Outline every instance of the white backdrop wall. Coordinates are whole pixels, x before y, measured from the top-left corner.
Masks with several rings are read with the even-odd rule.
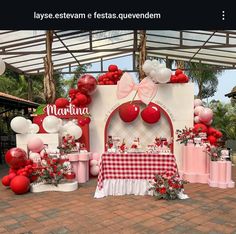
[[[194,91],[194,85],[191,83],[187,83],[185,84],[158,84],[158,90],[156,95],[152,101],[157,104],[165,110],[168,114],[172,122],[174,130],[174,152],[178,166],[181,167],[182,162],[180,156],[181,150],[181,146],[176,140],[176,135],[175,133],[176,129],[181,129],[185,127],[192,127],[193,123],[193,113]],[[98,86],[96,91],[93,95],[92,99],[92,103],[90,106],[90,111],[92,120],[90,124],[90,148],[92,152],[96,152],[101,153],[104,151],[104,133],[105,127],[107,120],[112,112],[120,105],[125,102],[132,100],[135,93],[135,90],[127,97],[123,99],[117,99],[116,94],[116,85],[107,85],[105,86]],[[140,117],[136,121],[140,123],[135,123],[136,131],[137,133],[139,128],[143,130],[143,122]],[[113,115],[116,119],[115,123],[122,128],[125,124],[121,120]],[[164,120],[160,128],[165,128],[163,124],[168,122]],[[128,143],[132,142],[133,138],[131,139],[125,139]],[[156,135],[161,137],[161,131],[157,131],[160,133]],[[166,130],[162,129],[162,131],[164,135]],[[140,136],[141,144],[142,142],[142,137]],[[138,100],[137,96],[134,100]],[[147,145],[143,145],[144,147]]]

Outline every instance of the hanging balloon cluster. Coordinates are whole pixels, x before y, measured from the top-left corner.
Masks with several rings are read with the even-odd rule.
[[[2,59],[1,57],[0,59],[0,75],[2,75],[5,71],[6,67],[5,63]]]
[[[169,68],[166,68],[165,64],[161,64],[156,60],[146,60],[144,63],[142,68],[146,75],[152,79],[154,83],[169,83],[167,82],[174,83],[187,83],[189,80],[189,78],[185,75],[181,69],[177,69],[173,75],[172,72]]]
[[[80,77],[77,83],[77,88],[71,88],[68,93],[69,99],[65,98],[60,98],[56,99],[55,104],[57,108],[66,108],[71,104],[74,106],[81,108],[86,107],[90,104],[92,100],[91,95],[95,92],[97,85],[97,80],[91,75],[87,74]],[[82,134],[82,130],[77,125],[74,121],[64,125],[61,120],[54,116],[48,116],[45,114],[41,114],[34,117],[33,123],[39,125],[39,133],[52,133],[63,132],[64,136],[68,131],[72,135],[71,133],[73,132],[76,139],[80,138]],[[79,126],[83,126],[90,123],[91,120],[89,115],[85,114],[82,119],[78,121]]]
[[[123,71],[116,66],[118,65],[109,65],[108,70],[108,72],[104,74],[99,76],[98,79],[98,84],[101,85],[113,85],[117,84],[117,83],[120,79],[123,73]]]
[[[195,99],[194,102],[194,130],[197,132],[202,132],[207,134],[207,139],[211,145],[216,145],[218,140],[222,137],[222,133],[216,129],[210,126],[212,124],[213,118],[213,111],[209,108],[207,108],[203,106],[203,102],[199,99]]]
[[[125,122],[131,122],[135,120],[139,114],[140,110],[140,106],[132,102],[137,94],[139,98],[144,104],[148,105],[142,110],[141,114],[141,118],[142,118],[144,122],[151,124],[158,122],[161,116],[160,110],[157,106],[150,103],[150,102],[155,96],[157,91],[157,87],[150,78],[147,77],[143,79],[140,83],[141,84],[136,85],[131,75],[127,73],[124,73],[118,83],[117,88],[117,99],[121,99],[128,96],[133,90],[136,90],[136,93],[131,102],[122,104],[119,108],[119,115],[121,119]]]

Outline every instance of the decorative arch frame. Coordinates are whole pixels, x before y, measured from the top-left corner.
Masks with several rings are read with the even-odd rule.
[[[157,107],[161,110],[161,112],[165,117],[169,125],[170,129],[171,138],[174,139],[174,130],[173,126],[172,121],[168,113],[162,107],[155,103],[151,102],[149,102],[153,105]],[[113,116],[119,108],[122,105],[130,102],[131,101],[123,103],[122,104],[112,111],[107,120],[105,125],[104,132],[104,150],[106,151],[107,132],[110,122]],[[174,141],[172,141],[170,147],[172,154],[174,151]],[[139,104],[143,103],[139,100],[136,100],[132,102],[135,104]]]

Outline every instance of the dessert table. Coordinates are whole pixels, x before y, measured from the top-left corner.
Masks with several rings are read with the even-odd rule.
[[[100,168],[98,178],[97,186],[94,197],[97,198],[101,198],[110,195],[123,195],[128,194],[141,195],[145,195],[152,194],[147,189],[151,187],[149,181],[153,179],[155,174],[165,173],[167,176],[171,176],[175,174],[179,176],[176,162],[173,154],[165,154],[143,153],[103,153],[101,159]]]

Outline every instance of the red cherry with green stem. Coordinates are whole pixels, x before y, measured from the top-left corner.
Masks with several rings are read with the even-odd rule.
[[[158,122],[161,116],[161,114],[160,110],[156,105],[150,104],[146,107],[146,108],[142,110],[141,115],[142,119],[147,123],[152,124]]]
[[[126,103],[122,105],[119,108],[119,115],[121,119],[125,122],[130,122],[134,121],[137,117],[139,113],[140,107],[133,103]]]

